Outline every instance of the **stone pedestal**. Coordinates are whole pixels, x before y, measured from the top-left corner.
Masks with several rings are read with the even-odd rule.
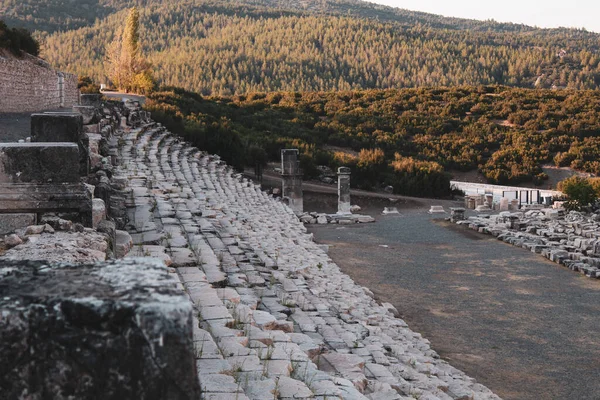
[[[339,167],[338,170],[338,214],[351,214],[350,186],[350,178],[351,172],[350,168],[346,167]]]
[[[0,366],[0,386],[3,398],[12,399],[21,398],[25,392],[28,398],[58,398],[91,399],[100,396],[104,399],[187,400],[200,398],[193,348],[192,304],[178,287],[178,281],[160,261],[146,258],[76,266],[53,266],[40,262],[0,262],[0,352],[2,359]]]
[[[450,218],[452,222],[456,222],[460,221],[465,220],[465,208],[450,208],[451,214]]]
[[[79,181],[78,167],[79,155],[77,143],[0,143],[0,183],[38,183],[42,184],[55,183],[75,183]]]
[[[90,195],[83,184],[79,182],[79,158],[78,145],[74,143],[5,143],[0,145],[0,214],[37,214],[47,212],[77,212],[80,221],[86,226],[92,226],[92,200]],[[13,223],[9,228],[8,223],[4,230],[26,226],[23,221],[29,221],[12,218]],[[11,226],[18,222],[21,226]]]
[[[79,148],[79,164],[80,162],[79,172],[82,176],[86,176],[89,172],[89,140],[87,136],[84,132],[83,124],[84,120],[82,114],[70,112],[58,112],[54,113],[31,114],[31,138],[32,142],[68,142],[77,143]]]
[[[297,215],[303,212],[302,176],[299,166],[298,155],[298,149],[282,149],[281,152],[282,188],[282,198]]]

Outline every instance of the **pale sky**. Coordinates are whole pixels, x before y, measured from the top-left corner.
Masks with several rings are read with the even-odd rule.
[[[522,23],[533,26],[544,27],[570,27],[581,28],[600,33],[600,0],[461,0],[369,0],[369,1],[394,7],[448,16],[484,20],[493,19],[499,22],[507,22]]]

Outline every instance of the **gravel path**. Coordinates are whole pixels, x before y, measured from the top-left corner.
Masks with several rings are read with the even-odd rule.
[[[600,399],[600,341],[598,317],[600,310],[600,282],[583,277],[526,250],[512,247],[494,239],[432,217],[423,210],[412,209],[399,216],[377,216],[377,223],[349,227],[331,226],[314,226],[310,228],[319,243],[333,244],[328,255],[359,284],[368,287],[383,301],[391,302],[410,326],[431,340],[433,348],[454,365],[484,384],[505,399]]]

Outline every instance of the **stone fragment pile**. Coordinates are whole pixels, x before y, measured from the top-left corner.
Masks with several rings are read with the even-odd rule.
[[[379,304],[368,289],[358,286],[334,264],[312,239],[291,209],[261,191],[260,187],[241,177],[216,156],[206,154],[190,146],[155,123],[147,123],[126,133],[118,143],[121,166],[115,169],[113,179],[127,181],[128,230],[134,243],[130,256],[148,256],[162,260],[175,271],[194,308],[194,349],[202,399],[418,399],[436,400],[499,399],[492,392],[441,359],[421,335],[410,330],[404,321],[394,316],[395,310],[390,304]]]
[[[592,278],[600,278],[600,214],[594,214],[588,215],[573,211],[565,214],[564,210],[547,209],[530,210],[523,212],[502,212],[496,215],[480,215],[456,222],[483,233],[490,234],[507,243],[530,250],[566,267]]]
[[[331,214],[312,212],[307,212],[309,213],[304,213],[298,216],[300,221],[305,224],[341,224],[368,223],[375,222],[374,218],[368,215],[355,214],[351,213],[343,214]]]

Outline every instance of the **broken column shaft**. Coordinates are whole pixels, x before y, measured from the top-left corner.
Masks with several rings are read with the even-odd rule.
[[[350,176],[351,172],[350,168],[346,167],[339,167],[338,170],[338,214],[351,214],[350,189]]]
[[[303,212],[302,176],[299,166],[298,155],[298,149],[282,149],[281,152],[282,188],[282,195],[284,199],[288,201],[289,206],[297,215]]]

